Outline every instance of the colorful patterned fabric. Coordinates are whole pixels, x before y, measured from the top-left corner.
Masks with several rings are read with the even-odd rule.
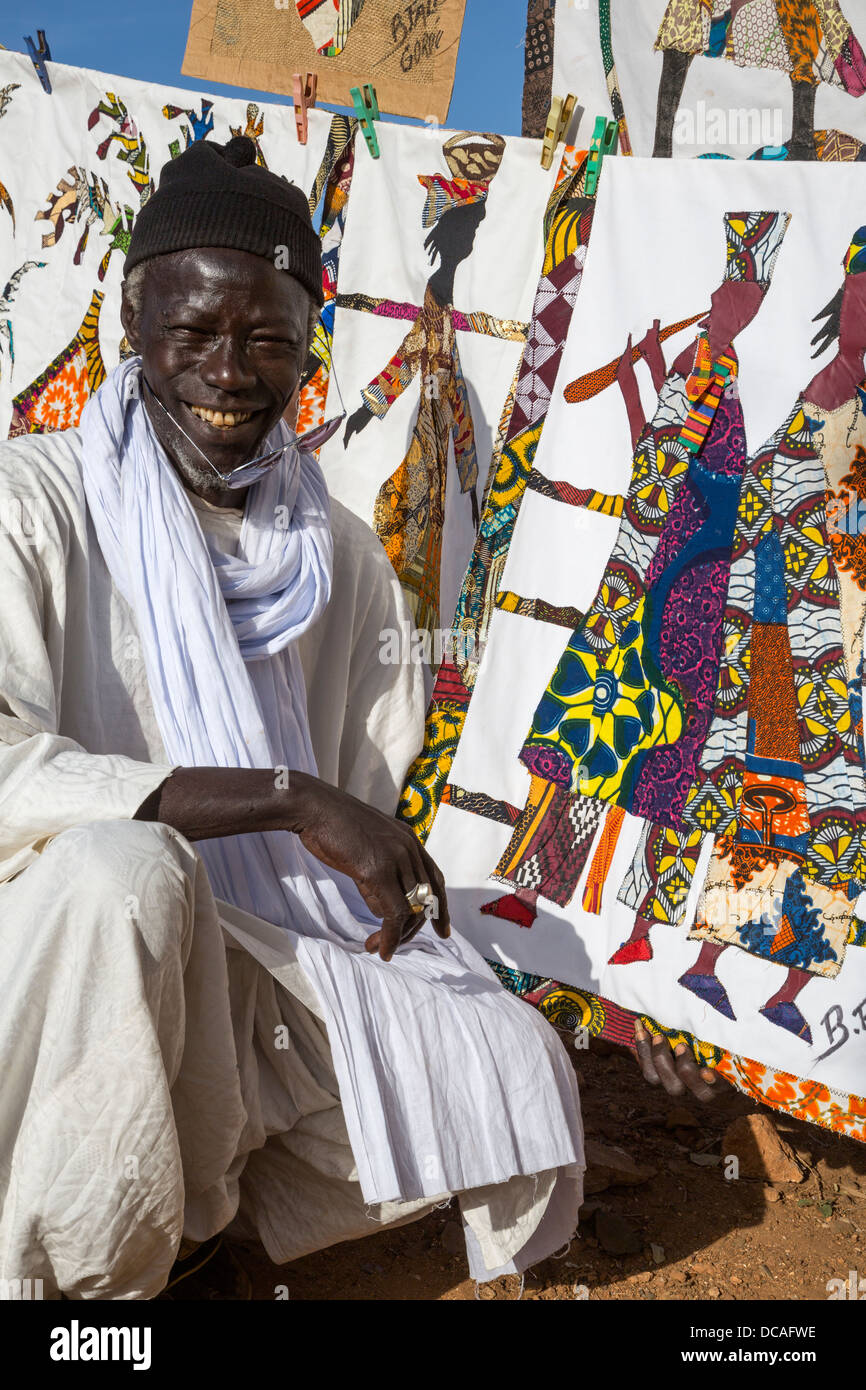
[[[341,53],[352,26],[363,8],[364,0],[296,0],[297,11],[319,54],[325,57],[334,57]]]
[[[651,1036],[664,1035],[673,1047],[685,1044],[698,1064],[713,1069],[750,1098],[780,1112],[866,1143],[866,1098],[836,1091],[818,1082],[807,1080],[746,1058],[732,1055],[679,1030],[663,1028],[655,1019],[631,1013],[611,1001],[585,991],[490,962],[504,986],[538,1008],[556,1026],[571,1031],[585,1028],[591,1037],[600,1037],[635,1051],[634,1025],[637,1018]]]
[[[490,877],[506,885],[530,890],[562,906],[570,902],[586,861],[603,809],[599,803],[572,795],[548,781],[533,776],[525,809],[517,823],[508,846]]]
[[[425,229],[434,226],[446,212],[462,204],[472,204],[486,201],[489,191],[487,182],[475,182],[463,179],[447,179],[441,175],[418,175],[418,182],[427,189],[427,197],[422,216],[422,224]]]
[[[597,596],[581,628],[572,637],[538,708],[520,757],[530,771],[679,830],[681,810],[693,778],[711,715],[721,648],[721,623],[727,580],[727,564],[714,557],[730,546],[735,520],[739,478],[745,466],[744,437],[738,396],[723,389],[736,369],[736,358],[726,356],[711,372],[670,377],[656,415],[639,439],[622,528]],[[669,441],[696,458],[688,468],[681,453],[667,470],[669,488],[652,490],[656,505],[664,496],[664,510],[642,518],[637,504],[646,497],[647,463]],[[685,385],[696,382],[701,395],[690,403]],[[636,551],[644,563],[633,564]]]
[[[314,218],[321,202],[322,283],[324,302],[301,380],[297,432],[302,435],[324,423],[331,365],[334,322],[340,254],[354,163],[354,138],[358,123],[354,119],[335,114],[332,121],[325,152],[308,199],[311,214]]]
[[[661,24],[655,45],[657,49],[672,49],[682,53],[724,58],[740,66],[775,68],[790,75],[793,80],[813,84],[823,81],[843,88],[858,95],[866,73],[861,49],[836,0],[754,0],[745,0],[733,7],[729,0],[670,0]]]
[[[839,588],[825,522],[825,501],[832,481],[824,467],[811,422],[822,423],[819,408],[798,402],[785,425],[766,449],[759,452],[744,483],[743,496],[766,491],[761,524],[743,539],[731,585],[737,607],[729,600],[728,621],[747,611],[741,630],[750,632],[749,686],[745,705],[738,703],[736,721],[732,721],[726,681],[720,684],[715,730],[702,763],[711,781],[723,773],[736,819],[716,845],[692,936],[742,948],[810,974],[835,975],[841,967],[853,914],[853,901],[866,886],[866,857],[863,846],[866,794],[855,712],[851,708],[843,642],[856,678],[862,653],[862,601],[852,607],[858,634],[844,633]],[[725,760],[718,763],[719,729],[726,723]],[[859,399],[841,410],[847,423],[860,408]],[[837,478],[846,462],[834,460]],[[696,820],[694,799],[687,820]]]
[[[551,104],[553,63],[555,0],[528,0],[524,50],[524,82],[522,100],[522,119],[521,132],[524,137],[543,137],[547,114]]]
[[[846,274],[853,274],[862,273],[866,268],[866,226],[859,228],[855,234],[843,260],[843,266]]]
[[[397,812],[423,840],[428,836],[450,771],[477,673],[479,652],[483,650],[515,521],[526,489],[581,278],[585,246],[565,253],[563,261],[542,274],[537,290],[532,319],[520,369],[514,407],[500,456],[491,463],[491,481],[479,527],[478,535],[458,601],[453,626],[453,641],[469,651],[455,670],[461,685],[461,696],[455,700],[440,687],[443,677],[450,674],[443,662],[433,691],[426,724],[424,749],[409,769]],[[546,256],[556,237],[557,211],[582,195],[587,152],[565,149],[555,192],[548,206]]]
[[[100,348],[98,331],[100,310],[104,299],[103,291],[94,290],[90,306],[76,335],[67,346],[24,391],[14,397],[12,403],[12,418],[9,429],[9,437],[24,433],[44,433],[76,426],[90,394],[99,388],[106,375]]]
[[[428,286],[421,311],[391,361],[362,392],[365,405],[373,414],[383,416],[416,375],[423,371],[438,382],[437,392],[423,390],[409,450],[400,465],[379,490],[374,509],[374,526],[402,584],[416,626],[434,633],[439,626],[439,581],[445,509],[446,467],[449,435],[452,439],[460,491],[473,493],[479,478],[473,428],[452,317]]]
[[[540,598],[529,599],[507,590],[501,590],[496,594],[494,602],[496,608],[506,612],[513,613],[573,629],[581,623],[583,615],[574,607],[554,605]]]
[[[651,822],[645,822],[630,869],[619,889],[618,900],[633,910],[636,916],[677,925],[684,920],[686,902],[697,866],[703,835],[701,831],[680,831]]]
[[[790,214],[778,212],[728,213],[725,218],[727,248],[726,279],[754,281],[760,284],[768,284],[790,220]]]

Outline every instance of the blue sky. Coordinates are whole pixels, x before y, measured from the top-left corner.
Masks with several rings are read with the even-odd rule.
[[[7,48],[25,51],[24,33],[32,34],[35,42],[37,27],[45,29],[53,60],[125,76],[219,94],[285,101],[283,97],[200,81],[180,73],[191,7],[187,0],[144,0],[144,4],[120,0],[40,0],[33,4],[19,0],[0,0],[0,40]],[[507,135],[520,134],[526,0],[467,0],[448,125],[459,129],[495,131]]]

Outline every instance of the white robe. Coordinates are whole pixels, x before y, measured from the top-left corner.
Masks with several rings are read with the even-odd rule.
[[[234,1219],[236,1233],[260,1236],[273,1260],[283,1261],[430,1209],[429,1198],[365,1208],[344,1122],[321,1003],[280,929],[214,899],[201,860],[185,839],[169,828],[131,820],[143,800],[171,771],[155,721],[134,620],[108,573],[83,501],[77,430],[0,445],[0,1055],[4,1060],[0,1104],[0,1279],[42,1278],[48,1296],[132,1298],[154,1296],[164,1284],[182,1234],[202,1240]],[[420,745],[423,717],[420,669],[381,664],[379,634],[406,618],[401,594],[383,551],[367,527],[334,503],[335,583],[327,613],[301,643],[312,739],[321,776],[385,810],[392,810],[405,767]],[[583,1154],[576,1084],[552,1030],[545,1042],[561,1088],[561,1112],[551,1119],[555,1165],[539,1173],[525,1167],[461,1197],[471,1269],[480,1278],[545,1257],[573,1233],[579,1204]],[[521,1075],[520,1032],[547,1025],[514,1000],[514,1087],[531,1092],[533,1076]],[[241,518],[194,501],[200,522],[229,548]]]

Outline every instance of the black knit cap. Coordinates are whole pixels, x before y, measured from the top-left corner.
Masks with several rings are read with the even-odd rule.
[[[216,247],[240,250],[265,257],[296,278],[320,306],[323,302],[320,240],[314,231],[306,197],[296,185],[256,164],[256,144],[247,136],[237,136],[224,145],[208,140],[196,142],[162,167],[158,188],[142,208],[135,222],[125,263],[125,273],[144,260],[167,253],[202,247]]]

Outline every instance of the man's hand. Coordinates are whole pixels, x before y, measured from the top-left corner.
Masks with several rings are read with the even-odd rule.
[[[406,825],[307,773],[290,771],[287,782],[278,788],[271,769],[177,768],[139,807],[135,819],[168,823],[191,841],[261,831],[289,831],[297,834],[307,849],[323,863],[353,879],[370,911],[382,919],[382,927],[367,939],[366,949],[389,962],[398,946],[412,939],[426,922],[424,912],[413,912],[405,896],[419,885],[428,882],[438,900],[439,916],[432,922],[439,937],[448,938],[450,928],[444,880],[438,867]]]
[[[305,778],[295,801],[296,832],[306,848],[324,864],[352,878],[370,910],[383,921],[381,927],[367,939],[366,949],[389,962],[399,946],[411,940],[425,923],[425,914],[411,910],[406,897],[418,884],[429,883],[438,900],[439,914],[433,921],[434,930],[443,939],[451,935],[444,880],[441,871],[411,831],[405,825],[316,778]]]
[[[678,1096],[690,1091],[698,1100],[711,1101],[719,1092],[717,1075],[708,1068],[698,1068],[688,1047],[681,1042],[674,1050],[664,1035],[655,1035],[651,1040],[640,1021],[636,1020],[634,1029],[639,1063],[646,1081],[653,1086],[662,1085],[669,1095]]]

